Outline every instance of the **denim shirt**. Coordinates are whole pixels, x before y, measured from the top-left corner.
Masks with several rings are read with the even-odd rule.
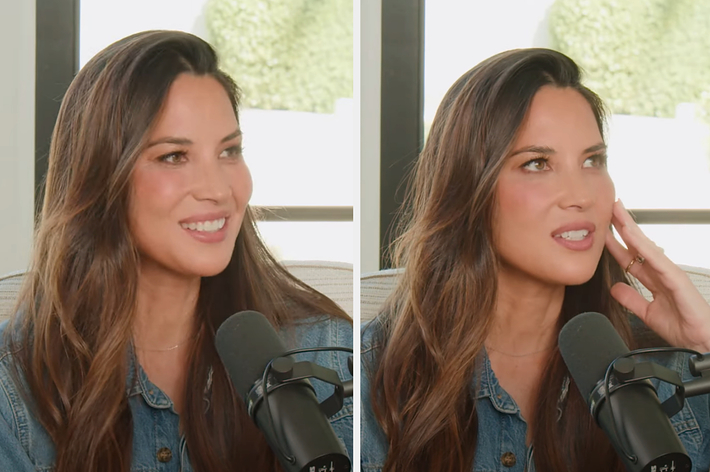
[[[526,446],[527,425],[516,403],[500,385],[484,352],[479,385],[476,389],[476,381],[472,379],[471,388],[475,393],[479,432],[477,440],[475,458],[472,470],[476,472],[534,472],[534,448]],[[368,373],[373,369],[374,351],[372,337],[375,326],[364,323],[361,328],[361,464],[362,472],[382,472],[387,455],[388,441],[373,414]],[[692,472],[710,471],[710,410],[707,394],[686,399],[684,408],[670,420],[693,463]],[[687,365],[687,357],[683,355],[673,355],[665,366],[680,373],[684,382],[692,378]],[[659,398],[664,399],[671,395],[675,388],[669,384],[654,382]],[[577,388],[566,382],[560,387],[560,399],[564,400],[568,388]],[[376,318],[372,323],[378,323]]]
[[[153,384],[138,363],[135,370],[130,364],[126,386],[134,424],[131,472],[166,472],[171,471],[192,472],[185,437],[179,431],[179,418],[169,397]],[[9,370],[13,358],[4,343],[4,331],[8,325],[7,321],[0,325],[0,364],[0,471],[29,472],[53,470],[55,452],[52,440],[23,400]],[[348,321],[324,317],[296,324],[295,329],[282,331],[282,337],[288,349],[312,347],[328,347],[333,346],[352,347],[352,327]],[[353,407],[352,398],[347,398],[342,409],[330,419],[331,425],[351,457],[353,446]],[[317,352],[297,355],[297,360],[307,360],[336,371],[342,380],[352,379],[347,364],[348,353],[340,352]],[[313,386],[320,402],[332,394],[333,388],[318,381],[312,381]]]

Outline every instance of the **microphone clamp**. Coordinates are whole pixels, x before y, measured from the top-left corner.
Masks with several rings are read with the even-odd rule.
[[[265,396],[263,381],[259,379],[251,389],[246,397],[247,411],[250,417],[254,418],[258,406],[268,394],[281,387],[290,383],[299,382],[313,390],[312,385],[304,379],[313,378],[334,386],[334,393],[319,404],[321,409],[327,417],[331,417],[343,407],[344,398],[353,394],[351,389],[350,395],[346,395],[346,390],[342,381],[334,370],[306,361],[297,362],[293,359],[285,356],[296,352],[291,351],[271,361],[270,366],[270,371],[267,376],[267,391]]]
[[[596,420],[600,407],[609,395],[618,390],[633,383],[637,385],[641,383],[656,391],[649,379],[654,378],[672,385],[676,387],[675,393],[661,403],[662,410],[669,418],[678,413],[684,407],[685,387],[678,373],[661,365],[650,362],[635,362],[630,356],[641,354],[636,351],[632,351],[625,356],[617,359],[610,365],[612,375],[609,375],[608,382],[600,381],[592,391],[589,398],[590,412]]]
[[[608,400],[612,429],[615,436],[620,439],[620,446],[623,454],[631,463],[635,464],[639,461],[637,455],[629,451],[628,438],[624,441],[619,434],[617,427],[617,422],[610,398],[611,393],[631,384],[645,386],[652,389],[655,395],[655,389],[649,379],[654,378],[675,386],[675,392],[661,404],[661,410],[669,418],[680,412],[684,405],[685,398],[710,392],[710,360],[697,351],[683,348],[668,348],[648,348],[635,350],[618,357],[609,364],[603,380],[599,382],[591,392],[589,398],[590,412],[597,423],[601,405]],[[692,375],[696,377],[702,375],[701,379],[691,381],[684,384],[679,373],[658,364],[650,362],[635,362],[632,357],[643,354],[670,353],[684,352],[690,353],[689,366]],[[690,461],[685,454],[674,458],[684,465],[680,470],[690,470]]]
[[[257,407],[263,400],[268,420],[272,429],[277,432],[267,395],[280,387],[294,383],[302,383],[313,391],[313,387],[306,379],[314,378],[335,386],[334,393],[320,404],[320,409],[327,417],[331,417],[343,407],[343,401],[346,396],[352,396],[353,390],[352,381],[343,382],[335,371],[307,361],[297,362],[288,356],[301,353],[329,351],[339,351],[353,353],[352,348],[338,347],[316,347],[297,349],[284,352],[281,356],[271,360],[265,367],[261,380],[257,380],[250,390],[246,398],[247,412],[253,420],[256,415]],[[285,451],[283,436],[277,439],[276,450],[289,464],[296,464],[296,457],[289,451]],[[332,459],[339,462],[337,469],[330,465],[333,470],[343,470],[349,466],[349,462],[343,463],[337,456]],[[352,355],[348,360],[348,367],[352,374]]]

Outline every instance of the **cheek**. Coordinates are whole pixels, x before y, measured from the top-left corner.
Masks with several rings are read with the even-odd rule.
[[[616,199],[615,192],[615,187],[611,179],[607,174],[606,178],[602,179],[597,186],[598,191],[597,195],[597,199],[600,216],[607,222],[607,226],[610,224],[613,210],[613,205]]]
[[[241,208],[247,205],[251,197],[253,189],[253,181],[248,167],[244,164],[235,169],[235,171],[230,178],[230,183],[237,205]]]
[[[132,191],[131,206],[132,224],[144,225],[149,222],[144,219],[168,216],[172,208],[181,200],[186,187],[185,176],[178,172],[157,171],[152,169],[136,169],[131,180]]]
[[[497,192],[498,208],[498,226],[503,227],[520,229],[530,223],[540,224],[540,213],[543,209],[548,207],[554,196],[546,186],[537,182],[521,182],[514,179],[500,179]]]

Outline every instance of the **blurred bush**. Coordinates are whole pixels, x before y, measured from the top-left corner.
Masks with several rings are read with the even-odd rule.
[[[205,10],[205,18],[211,42],[218,52],[222,68],[233,77],[243,91],[242,107],[249,108],[294,110],[327,113],[333,113],[336,99],[353,96],[353,0],[208,0]]]
[[[569,55],[586,71],[585,84],[600,95],[614,113],[664,117],[674,117],[677,103],[696,103],[701,113],[707,115],[710,110],[710,1],[688,0],[557,0],[551,8],[549,18],[551,47]]]

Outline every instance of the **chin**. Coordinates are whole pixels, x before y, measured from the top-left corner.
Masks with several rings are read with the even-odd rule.
[[[221,273],[225,270],[227,266],[229,261],[224,262],[226,263],[216,264],[202,264],[195,266],[192,272],[196,275],[198,275],[201,277],[212,277],[217,275]]]
[[[194,276],[205,277],[211,277],[219,274],[225,270],[229,263],[231,258],[231,254],[224,257],[211,257],[195,258],[191,260],[183,260],[181,267],[181,272]]]
[[[572,271],[565,273],[561,273],[559,278],[562,285],[568,286],[572,286],[581,285],[587,283],[593,277],[596,270],[596,266],[592,268],[587,270],[580,270]]]

